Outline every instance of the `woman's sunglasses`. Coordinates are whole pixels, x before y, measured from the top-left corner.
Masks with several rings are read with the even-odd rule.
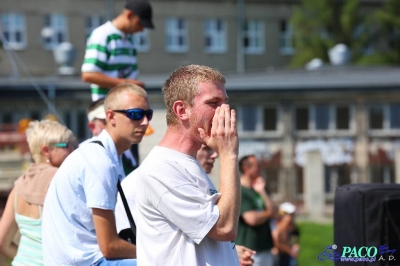
[[[112,110],[115,112],[127,114],[125,115],[132,120],[141,120],[146,116],[149,121],[151,120],[153,115],[153,109],[145,110],[137,108],[133,108],[135,109],[119,110]]]
[[[55,147],[68,149],[75,150],[77,147],[78,146],[76,142],[72,141],[68,141],[70,142],[61,142],[53,144],[51,145]]]

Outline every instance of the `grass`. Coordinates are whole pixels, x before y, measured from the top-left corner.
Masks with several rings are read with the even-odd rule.
[[[333,261],[318,261],[318,254],[322,252],[325,246],[334,244],[333,241],[333,224],[320,224],[309,222],[297,222],[300,232],[300,251],[298,259],[298,266],[332,266],[334,265]]]

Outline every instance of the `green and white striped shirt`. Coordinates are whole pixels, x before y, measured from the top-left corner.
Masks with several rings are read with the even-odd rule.
[[[118,29],[109,21],[94,30],[88,38],[84,60],[82,67],[82,72],[100,72],[110,77],[119,78],[136,79],[138,73],[138,69],[135,49],[132,36],[125,34]],[[91,84],[92,101],[95,101],[106,96],[110,88],[102,88],[95,84]]]

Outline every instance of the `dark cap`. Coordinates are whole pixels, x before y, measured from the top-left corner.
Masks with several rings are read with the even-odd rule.
[[[125,6],[125,8],[134,12],[139,18],[141,23],[144,28],[148,28],[155,29],[154,25],[152,21],[152,8],[150,4],[147,0],[127,0]]]

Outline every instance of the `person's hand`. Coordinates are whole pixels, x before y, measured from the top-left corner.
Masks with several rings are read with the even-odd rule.
[[[238,155],[238,138],[236,126],[236,114],[235,110],[231,110],[228,104],[223,104],[219,107],[217,107],[213,118],[212,123],[211,132],[209,136],[208,135],[203,128],[198,128],[200,136],[206,145],[214,150],[222,156],[225,154],[231,154]]]
[[[295,243],[297,244],[294,244],[291,248],[290,256],[294,258],[297,258],[300,247],[299,244]]]
[[[145,88],[145,86],[144,82],[143,82],[139,80],[133,79],[127,79],[125,80],[127,84],[128,83],[129,83],[137,85],[143,88]]]
[[[260,194],[264,192],[265,190],[265,184],[266,186],[264,178],[261,176],[258,177],[254,180],[252,184],[252,188],[258,193]]]
[[[238,245],[236,245],[236,250],[239,258],[240,264],[242,266],[249,266],[253,265],[253,261],[252,257],[256,252],[246,247]]]

